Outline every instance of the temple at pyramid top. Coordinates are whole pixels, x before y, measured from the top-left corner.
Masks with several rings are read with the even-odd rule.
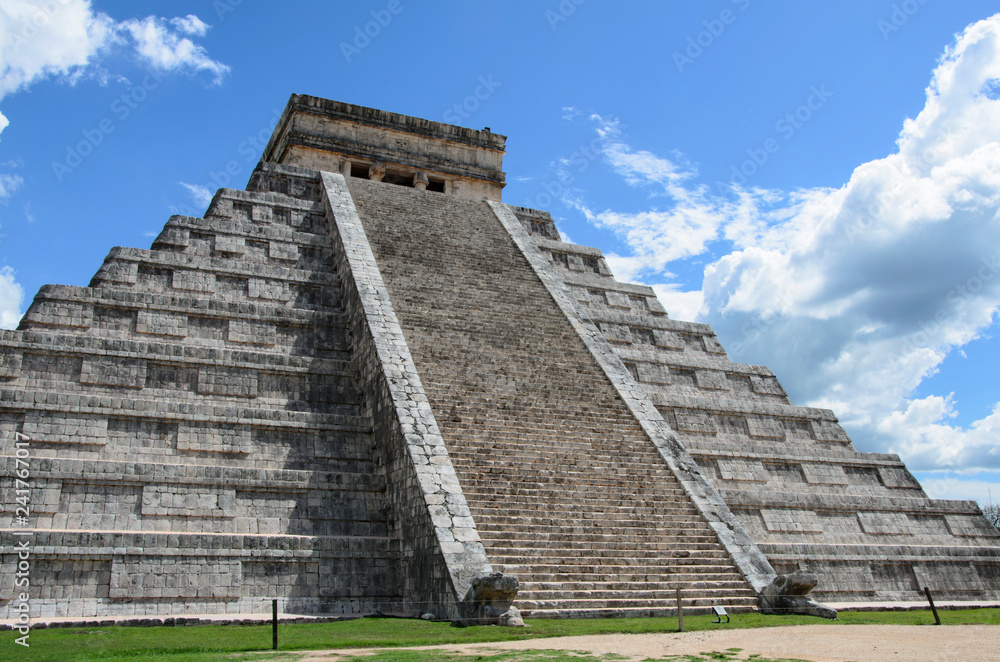
[[[297,166],[476,199],[500,200],[506,177],[502,167],[506,138],[487,129],[477,130],[311,96],[295,94],[291,97],[263,154],[262,161]]]

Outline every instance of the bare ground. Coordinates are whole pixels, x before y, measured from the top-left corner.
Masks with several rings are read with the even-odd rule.
[[[813,662],[880,662],[884,661],[917,662],[1000,662],[1000,626],[979,625],[930,626],[873,625],[807,625],[801,626],[706,631],[679,633],[596,635],[475,644],[421,647],[412,650],[430,650],[439,649],[472,654],[495,650],[553,649],[589,652],[598,655],[612,653],[638,660],[674,655],[697,654],[736,648],[742,649],[738,659],[745,659],[754,654],[769,658],[788,658]],[[370,654],[384,649],[354,649],[331,651],[316,651],[303,654],[300,662],[334,662],[350,655]]]

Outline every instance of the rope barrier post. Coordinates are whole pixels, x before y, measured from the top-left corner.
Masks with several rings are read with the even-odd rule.
[[[925,594],[928,600],[935,619],[935,623],[938,625],[942,624],[938,613],[931,594],[929,587],[924,586],[924,590]]]
[[[682,595],[681,588],[678,587],[676,590],[676,599],[678,622],[678,631],[683,633],[684,629],[683,613],[682,600]]]
[[[272,599],[272,649],[277,651],[278,645],[278,599]]]

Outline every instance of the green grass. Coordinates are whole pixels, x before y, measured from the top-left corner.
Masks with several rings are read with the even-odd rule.
[[[154,659],[165,662],[249,662],[257,660],[291,661],[298,658],[253,652],[270,650],[271,632],[269,625],[253,626],[204,625],[175,627],[121,627],[37,630],[30,633],[30,649],[14,645],[15,632],[0,632],[0,660],[16,660],[26,662],[61,662],[69,660],[111,662]],[[457,628],[448,624],[405,619],[369,618],[332,623],[282,624],[279,629],[280,649],[285,651],[335,648],[390,647],[487,642],[576,635],[625,633],[675,632],[677,628],[676,618],[530,620],[528,628],[475,627]],[[768,627],[803,624],[826,624],[834,622],[805,616],[766,616],[755,613],[733,615],[731,624],[713,624],[710,615],[684,617],[686,631]],[[841,612],[840,623],[928,625],[934,623],[930,611],[902,612]],[[1000,609],[940,611],[944,624],[1000,624]],[[409,653],[385,651],[383,657],[365,658],[371,660],[418,660]],[[531,658],[484,658],[484,660],[527,659]]]

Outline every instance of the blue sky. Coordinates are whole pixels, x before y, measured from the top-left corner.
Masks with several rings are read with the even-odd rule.
[[[602,248],[619,278],[654,285],[673,317],[712,323],[734,360],[771,366],[797,403],[833,407],[861,450],[899,452],[933,496],[1000,500],[1000,387],[998,383],[1000,276],[1000,21],[994,2],[923,0],[628,2],[570,0],[483,2],[336,2],[0,0],[0,310],[1,325],[13,328],[34,292],[46,282],[86,285],[112,245],[146,247],[171,213],[203,213],[207,197],[221,185],[243,187],[289,94],[305,93],[507,134],[505,202],[547,208],[568,240]]]

